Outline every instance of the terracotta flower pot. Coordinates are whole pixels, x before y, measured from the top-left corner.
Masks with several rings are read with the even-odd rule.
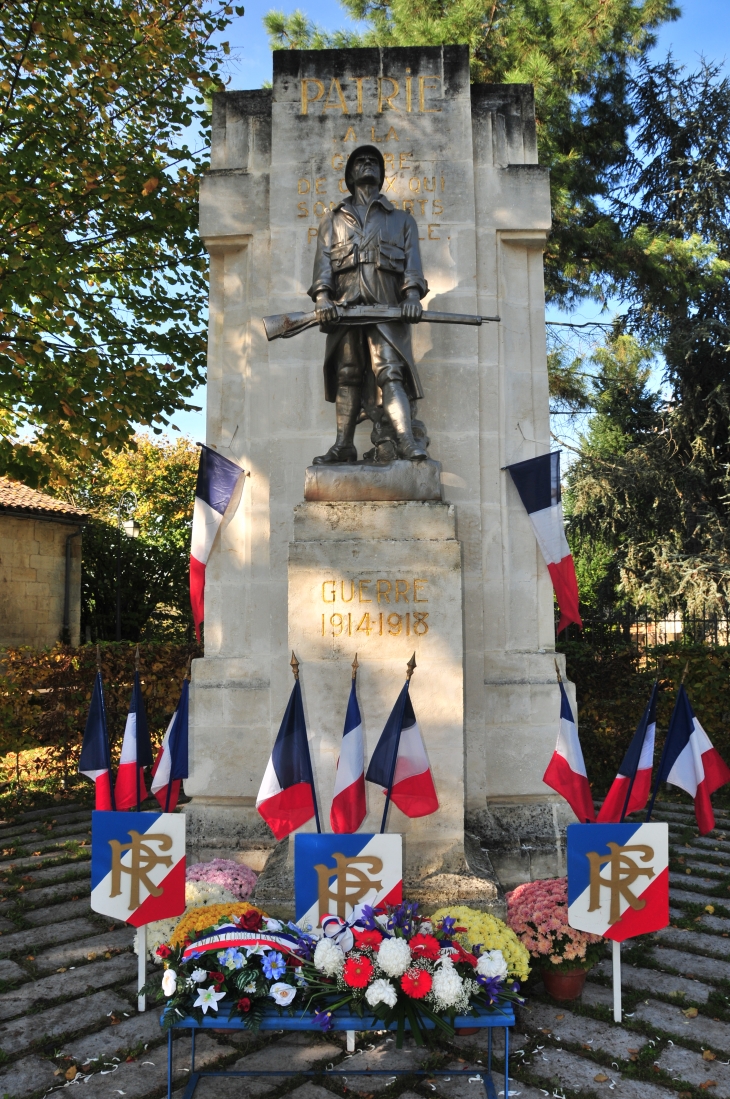
[[[543,968],[541,973],[545,989],[554,1000],[561,1002],[573,1001],[581,996],[588,972],[580,967],[566,972],[562,972],[556,969]]]
[[[472,1035],[478,1033],[480,1028],[474,1027],[461,1027],[459,1028],[455,1028],[455,1034],[458,1036],[467,1036]]]

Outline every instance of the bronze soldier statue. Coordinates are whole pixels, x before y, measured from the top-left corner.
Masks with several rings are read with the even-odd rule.
[[[347,160],[345,179],[350,195],[323,217],[319,229],[310,296],[315,301],[317,318],[327,335],[324,368],[326,400],[336,404],[337,439],[326,454],[314,458],[315,464],[357,462],[354,434],[357,423],[368,417],[373,423],[371,439],[375,446],[364,459],[386,462],[398,457],[415,461],[427,459],[428,438],[423,424],[414,418],[415,401],[424,396],[412,356],[410,325],[422,319],[421,299],[429,292],[421,264],[417,225],[410,212],[398,210],[380,191],[385,177],[384,157],[376,147],[368,145],[355,149]],[[349,325],[339,317],[336,306],[357,305],[400,306],[400,318],[369,324]]]

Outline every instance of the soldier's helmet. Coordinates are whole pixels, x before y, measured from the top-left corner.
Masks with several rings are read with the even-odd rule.
[[[377,147],[370,145],[365,145],[357,148],[352,152],[348,158],[345,170],[345,180],[348,190],[353,194],[352,170],[356,159],[364,153],[368,153],[374,156],[378,162],[380,170],[379,188],[382,188],[385,176],[385,167],[383,155]]]

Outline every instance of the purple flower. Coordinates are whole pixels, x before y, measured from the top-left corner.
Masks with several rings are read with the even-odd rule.
[[[361,913],[357,922],[366,929],[371,930],[381,930],[380,926],[377,922],[375,909],[371,906],[367,905],[363,905],[361,909]]]
[[[252,869],[245,864],[223,859],[215,859],[209,862],[195,864],[188,867],[186,873],[186,880],[193,882],[201,881],[221,886],[242,901],[248,900],[253,890],[257,880],[257,876]]]
[[[331,1016],[331,1012],[325,1010],[321,1011],[317,1010],[314,1015],[314,1020],[321,1028],[325,1032],[329,1031],[333,1025]]]
[[[481,986],[486,995],[489,1004],[491,1005],[497,1001],[502,992],[502,978],[496,977],[486,977],[477,973],[476,978],[477,983]]]
[[[405,937],[410,937],[413,931],[413,922],[418,914],[419,902],[404,902],[399,905],[394,907],[391,911],[388,922],[388,928],[392,930],[399,929]]]
[[[456,919],[448,916],[443,918],[441,925],[441,929],[446,936],[452,936],[456,925]]]

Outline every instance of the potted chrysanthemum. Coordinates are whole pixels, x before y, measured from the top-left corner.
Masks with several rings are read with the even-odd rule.
[[[508,913],[507,922],[530,953],[541,973],[546,991],[555,1000],[563,1002],[578,998],[582,992],[587,973],[602,957],[604,950],[602,937],[573,929],[568,922],[567,878],[532,881],[519,886],[507,895]]]

